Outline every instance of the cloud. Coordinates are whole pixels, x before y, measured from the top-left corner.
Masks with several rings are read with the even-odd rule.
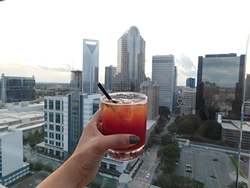
[[[176,64],[178,71],[178,78],[181,80],[177,81],[181,83],[181,84],[185,83],[185,79],[189,77],[191,77],[196,78],[197,74],[197,69],[193,62],[190,58],[183,54],[182,54],[180,58],[181,59],[177,59],[176,57]]]

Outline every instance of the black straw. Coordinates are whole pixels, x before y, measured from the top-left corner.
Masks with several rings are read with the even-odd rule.
[[[109,100],[111,100],[113,101],[111,102],[118,103],[116,101],[112,100],[112,98],[110,96],[107,92],[103,87],[100,82],[99,84],[98,82],[98,86],[104,94]]]

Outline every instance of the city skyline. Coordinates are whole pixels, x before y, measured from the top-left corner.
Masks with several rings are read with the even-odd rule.
[[[245,54],[246,41],[250,26],[246,24],[248,16],[247,8],[249,4],[246,0],[238,3],[225,3],[224,1],[216,2],[216,7],[211,1],[201,2],[197,1],[189,2],[169,2],[159,1],[162,6],[158,6],[159,2],[154,4],[143,2],[144,7],[143,12],[139,10],[140,17],[135,16],[135,14],[127,14],[128,7],[133,12],[138,11],[137,7],[141,5],[143,1],[133,2],[136,5],[130,8],[129,3],[121,10],[119,7],[119,2],[111,1],[107,3],[113,6],[107,6],[107,4],[98,0],[98,8],[94,2],[87,2],[77,1],[70,3],[63,1],[56,1],[33,2],[29,0],[25,0],[21,2],[14,0],[12,1],[2,1],[0,7],[0,16],[4,18],[0,22],[1,26],[0,45],[1,56],[0,61],[1,73],[12,76],[20,76],[25,77],[33,72],[37,82],[57,82],[70,83],[70,71],[75,70],[82,70],[82,40],[85,38],[93,38],[99,40],[100,44],[100,54],[99,81],[104,84],[104,75],[105,67],[110,65],[117,66],[117,41],[122,33],[128,28],[134,25],[140,29],[140,33],[147,42],[146,47],[146,60],[145,65],[146,69],[145,73],[149,77],[152,67],[152,55],[166,55],[173,54],[176,59],[176,65],[178,69],[178,81],[177,85],[185,85],[185,81],[187,77],[192,77],[196,78],[197,74],[198,56],[203,56],[207,54],[238,53],[236,55]],[[82,11],[82,7],[94,7],[98,14],[94,15],[92,9]],[[166,5],[172,8],[166,12],[165,9]],[[119,15],[119,20],[113,17],[113,15]],[[165,20],[169,25],[160,24]],[[84,19],[90,16],[91,14],[91,19]],[[213,15],[209,14],[213,10]],[[199,9],[196,7],[204,7]],[[207,27],[210,22],[212,24]]]

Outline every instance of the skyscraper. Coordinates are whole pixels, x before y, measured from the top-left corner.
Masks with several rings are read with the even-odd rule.
[[[82,75],[83,93],[96,93],[98,89],[97,85],[99,80],[99,41],[97,40],[83,39],[83,64]]]
[[[245,55],[238,56],[234,53],[229,54],[220,54],[206,55],[205,57],[199,56],[198,66],[197,81],[196,106],[196,114],[201,116],[204,119],[215,119],[216,112],[222,112],[223,118],[238,119],[240,118],[241,107],[243,98],[243,89],[244,73]]]
[[[140,90],[140,85],[145,79],[146,81],[145,72],[145,43],[144,39],[140,36],[140,33],[137,27],[133,26],[131,28],[122,35],[118,41],[117,67],[116,75],[113,79],[113,83],[112,92],[121,91],[132,91],[139,92]]]
[[[174,70],[174,75],[173,90],[173,109],[176,107],[178,98],[178,92],[177,85],[178,71],[177,67],[175,65]]]
[[[250,98],[250,74],[247,74],[246,82],[245,95],[245,100],[249,100]]]
[[[195,88],[195,78],[190,78],[192,77],[186,79],[186,86],[189,86],[191,88]]]
[[[157,82],[160,86],[160,98],[159,105],[161,106],[165,106],[169,108],[170,112],[172,112],[173,108],[173,94],[174,84],[175,74],[174,69],[175,71],[175,65],[174,56],[172,55],[157,55],[152,57],[152,80],[157,81]]]
[[[105,89],[108,90],[112,90],[112,80],[116,72],[116,67],[113,67],[112,65],[110,66],[105,67]]]
[[[71,76],[70,87],[70,91],[73,92],[77,93],[82,92],[82,71],[76,70],[78,71],[71,71]]]

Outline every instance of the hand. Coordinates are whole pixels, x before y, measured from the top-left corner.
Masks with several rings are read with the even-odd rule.
[[[134,135],[126,134],[120,134],[104,136],[100,133],[102,126],[101,124],[102,120],[101,110],[98,110],[95,114],[92,119],[85,127],[81,137],[75,150],[72,156],[57,170],[41,183],[37,188],[48,187],[68,187],[83,187],[90,183],[93,180],[97,173],[99,168],[99,165],[107,149],[122,148],[126,148],[134,145],[139,142],[139,137]]]

